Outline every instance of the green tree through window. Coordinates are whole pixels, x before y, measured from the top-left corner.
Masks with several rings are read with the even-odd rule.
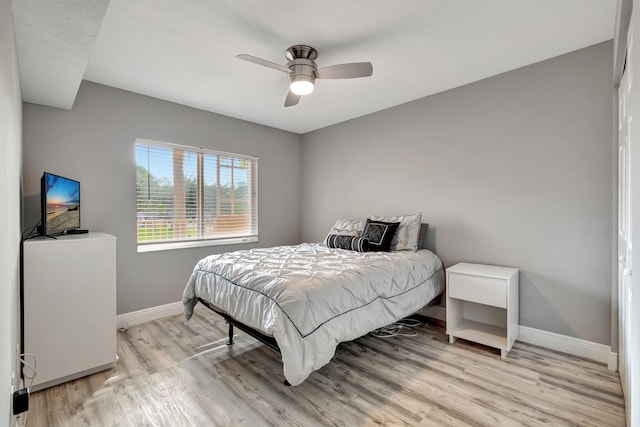
[[[136,155],[137,240],[139,245],[177,241],[210,240],[223,240],[257,235],[257,158],[169,144],[137,141],[135,147]]]

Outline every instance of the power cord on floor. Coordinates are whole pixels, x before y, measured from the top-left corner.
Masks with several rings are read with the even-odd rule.
[[[370,336],[381,338],[386,338],[400,336],[404,336],[411,337],[419,335],[415,328],[422,325],[420,321],[413,319],[402,319],[402,320],[375,330],[369,333]]]

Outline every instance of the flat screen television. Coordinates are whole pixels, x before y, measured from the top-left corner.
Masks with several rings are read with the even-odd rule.
[[[41,179],[41,198],[42,222],[39,235],[52,236],[59,235],[80,228],[80,182],[51,173],[45,172]]]

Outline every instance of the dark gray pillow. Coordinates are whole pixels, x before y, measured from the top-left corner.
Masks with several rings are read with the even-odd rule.
[[[369,243],[367,239],[362,237],[356,236],[330,234],[327,238],[326,243],[328,247],[335,248],[346,249],[361,252],[367,252],[369,249]]]
[[[421,225],[418,240],[417,249],[422,249],[424,245],[428,231],[428,224],[426,223],[421,223]]]

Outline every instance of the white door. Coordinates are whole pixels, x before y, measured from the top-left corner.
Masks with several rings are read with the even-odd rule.
[[[618,115],[618,241],[618,300],[619,316],[618,320],[619,328],[619,373],[625,397],[628,399],[630,391],[630,357],[629,346],[630,342],[631,296],[631,264],[632,256],[631,233],[631,220],[630,209],[631,205],[630,188],[630,137],[632,118],[629,103],[632,84],[632,74],[630,58],[628,56],[626,67],[618,91],[619,110]],[[632,37],[630,33],[628,48],[628,52],[632,52]],[[627,399],[627,409],[630,403]]]

